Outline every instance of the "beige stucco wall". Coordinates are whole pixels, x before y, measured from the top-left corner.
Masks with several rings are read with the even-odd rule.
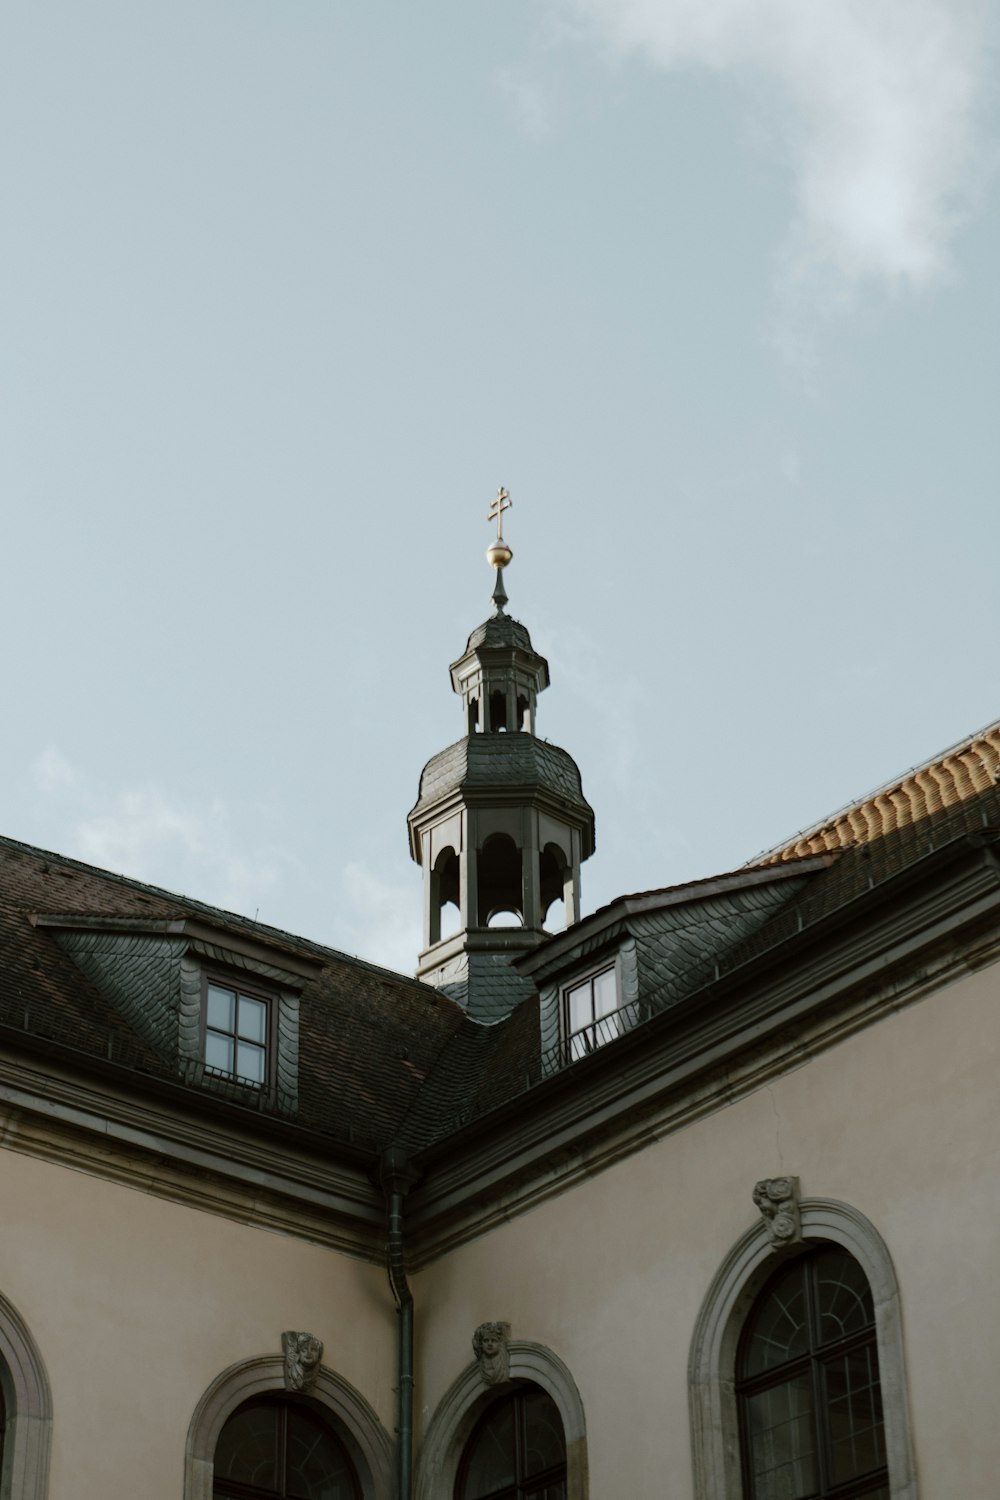
[[[285,1235],[252,1228],[53,1164],[3,1150],[0,1155],[0,1287],[28,1324],[51,1381],[54,1414],[50,1500],[108,1500],[109,1496],[143,1496],[145,1500],[181,1500],[185,1441],[195,1404],[214,1378],[235,1361],[279,1353],[283,1329],[308,1329],[325,1342],[324,1362],[364,1394],[391,1433],[393,1427],[396,1318],[383,1271]]]
[[[686,1371],[693,1326],[712,1277],[732,1245],[756,1219],[750,1191],[759,1177],[797,1173],[803,1194],[843,1200],[867,1215],[886,1241],[900,1283],[909,1392],[921,1495],[927,1500],[995,1500],[1000,1469],[1000,1423],[996,1422],[995,1369],[1000,1347],[1000,1192],[1000,1088],[1000,971],[973,975],[857,1034],[772,1084],[636,1154],[442,1260],[416,1277],[418,1333],[418,1419],[424,1427],[448,1386],[470,1359],[469,1334],[485,1318],[509,1320],[515,1337],[547,1344],[567,1363],[579,1387],[587,1415],[592,1500],[691,1500],[692,1484]]]
[[[693,1325],[712,1277],[730,1248],[756,1218],[749,1191],[762,1175],[798,1174],[804,1195],[844,1200],[868,1216],[886,1242],[898,1275],[920,1491],[925,1500],[994,1500],[1000,1468],[1000,1425],[995,1418],[994,1369],[1000,1348],[998,1140],[1000,1135],[1000,971],[983,971],[883,1020],[752,1095],[652,1145],[444,1258],[415,1277],[418,1434],[470,1357],[469,1336],[484,1318],[508,1319],[515,1337],[548,1345],[566,1362],[581,1391],[587,1419],[592,1500],[690,1500],[692,1488],[686,1371]],[[55,1410],[50,1500],[104,1500],[114,1494],[181,1500],[185,1438],[195,1405],[217,1374],[236,1361],[278,1353],[283,1328],[305,1328],[324,1338],[326,1362],[373,1404],[387,1432],[394,1429],[396,1319],[382,1270],[288,1236],[250,1227],[15,1152],[0,1151],[0,1288],[25,1319],[49,1373]]]

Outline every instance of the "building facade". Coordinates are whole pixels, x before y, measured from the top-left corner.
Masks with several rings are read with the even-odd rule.
[[[1000,968],[1000,726],[995,725],[742,869],[679,887],[630,895],[581,916],[580,866],[594,849],[594,820],[573,758],[535,735],[537,699],[549,676],[524,627],[506,615],[501,553],[494,610],[451,669],[465,733],[425,767],[408,829],[425,886],[425,943],[412,981],[274,929],[9,840],[0,841],[0,1372],[3,1500],[207,1500],[213,1496],[299,1500],[875,1500],[993,1500],[1000,1457],[990,1377],[998,1352]]]

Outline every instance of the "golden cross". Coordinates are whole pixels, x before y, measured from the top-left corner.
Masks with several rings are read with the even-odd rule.
[[[509,496],[509,492],[501,485],[491,503],[487,518],[490,521],[495,520],[497,525],[497,540],[503,542],[502,523],[503,512],[513,506]]]

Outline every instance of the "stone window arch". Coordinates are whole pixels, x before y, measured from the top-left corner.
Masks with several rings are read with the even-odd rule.
[[[0,1294],[0,1381],[5,1419],[0,1466],[0,1495],[18,1500],[44,1500],[48,1493],[48,1482],[52,1419],[51,1391],[44,1364],[25,1323],[13,1305]]]
[[[743,1500],[735,1387],[737,1345],[747,1316],[759,1292],[779,1264],[778,1254],[791,1255],[796,1251],[777,1252],[762,1220],[740,1238],[720,1267],[708,1291],[695,1325],[689,1361],[692,1444],[696,1500]],[[899,1290],[889,1253],[875,1227],[856,1208],[831,1200],[812,1198],[800,1202],[801,1230],[806,1249],[814,1241],[828,1241],[841,1246],[858,1262],[870,1285],[874,1301],[877,1350],[882,1382],[890,1500],[918,1500],[905,1380]]]
[[[415,1500],[439,1500],[454,1495],[459,1466],[468,1440],[489,1403],[510,1387],[485,1385],[478,1364],[470,1362],[443,1397],[429,1425],[417,1460]],[[562,1421],[566,1444],[567,1500],[588,1500],[589,1486],[584,1412],[580,1394],[567,1367],[550,1349],[532,1342],[511,1340],[508,1344],[510,1382],[529,1381],[547,1393],[555,1403]]]
[[[238,1407],[255,1397],[284,1391],[284,1362],[279,1356],[265,1356],[233,1365],[217,1377],[203,1394],[192,1417],[186,1444],[183,1500],[212,1500],[215,1451],[222,1428]],[[322,1366],[309,1389],[309,1397],[334,1420],[357,1472],[364,1500],[390,1500],[394,1487],[392,1442],[369,1403],[346,1380]]]

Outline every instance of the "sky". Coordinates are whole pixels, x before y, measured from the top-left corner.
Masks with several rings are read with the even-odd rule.
[[[424,762],[464,729],[447,670],[490,607],[487,506],[500,483],[510,490],[508,604],[551,664],[537,731],[574,755],[597,820],[597,851],[583,870],[584,911],[627,893],[726,871],[1000,716],[998,11],[985,0],[426,0],[419,6],[375,0],[8,0],[0,15],[0,610],[6,709],[0,745],[0,828],[5,834],[199,898],[408,972],[419,948],[420,870],[409,860],[405,821]]]

